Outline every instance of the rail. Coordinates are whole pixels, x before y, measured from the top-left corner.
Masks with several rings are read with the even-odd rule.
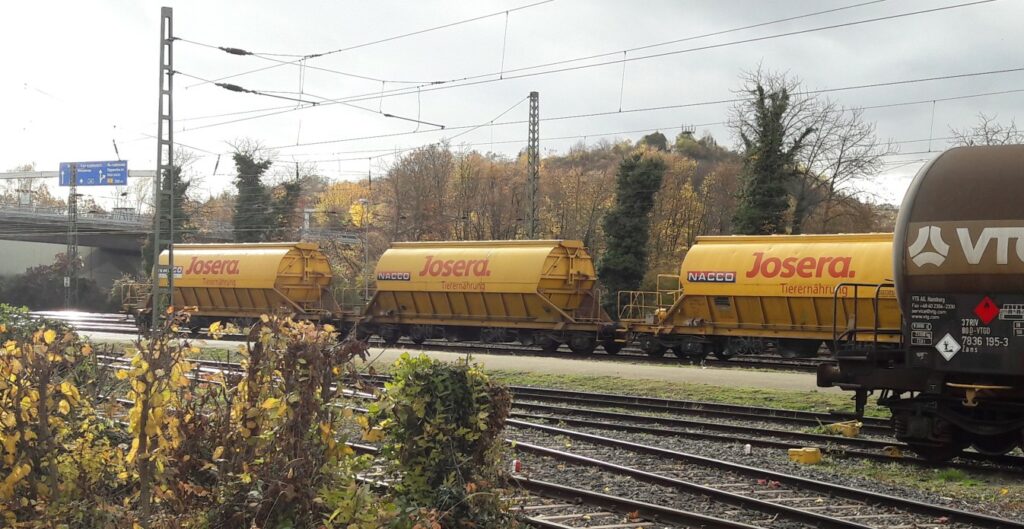
[[[618,291],[617,296],[618,320],[640,320],[644,321],[649,320],[649,323],[653,323],[654,316],[661,307],[658,301],[658,292],[650,291]]]

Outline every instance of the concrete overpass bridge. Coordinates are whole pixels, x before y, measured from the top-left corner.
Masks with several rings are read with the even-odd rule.
[[[143,239],[152,229],[152,217],[148,215],[141,215],[131,210],[119,210],[111,212],[80,212],[77,218],[78,245],[104,249],[109,251],[138,253]],[[69,219],[66,208],[55,208],[21,204],[2,204],[0,208],[0,239],[59,244],[67,244]]]
[[[20,192],[11,201],[0,204],[0,240],[12,240],[54,244],[67,244],[69,218],[66,208],[45,207],[35,204],[31,192]],[[111,212],[78,211],[77,220],[77,230],[79,245],[114,252],[125,252],[138,253],[143,239],[151,228],[152,217],[148,215],[141,215],[132,208],[116,208]],[[24,171],[0,173],[0,180],[21,180],[54,179],[59,177],[58,171]],[[153,178],[155,171],[129,171],[129,178]]]
[[[77,218],[77,230],[79,253],[85,265],[82,276],[95,280],[102,288],[109,288],[114,280],[126,274],[135,275],[142,267],[141,250],[146,237],[152,229],[152,215],[140,213],[130,208],[117,208],[111,212],[81,210]],[[52,263],[55,255],[66,251],[69,219],[66,207],[39,207],[27,200],[15,202],[0,202],[0,257],[0,275],[13,275],[22,273],[29,267]],[[351,244],[361,244],[362,238],[357,234],[309,227],[308,219],[300,234],[301,240],[314,241],[330,240]],[[205,228],[196,238],[196,242],[231,242],[234,238],[231,223],[219,223]]]
[[[96,280],[102,287],[109,287],[112,281],[125,273],[135,274],[141,266],[141,249],[146,237],[152,231],[152,215],[140,213],[132,208],[114,208],[113,212],[78,210],[76,231],[81,254],[86,266],[84,275]],[[0,204],[0,255],[10,256],[0,260],[0,275],[21,273],[29,266],[52,263],[54,254],[65,252],[68,239],[69,217],[66,207],[45,207],[34,204],[31,195],[27,193]],[[351,244],[361,244],[362,237],[354,233],[310,227],[310,214],[312,210],[307,210],[300,238],[309,241],[331,240]],[[196,242],[229,242],[235,240],[231,223],[218,223],[203,227],[202,233],[192,234]],[[0,180],[58,178],[58,171],[0,172]],[[129,171],[129,178],[153,178],[155,171]]]

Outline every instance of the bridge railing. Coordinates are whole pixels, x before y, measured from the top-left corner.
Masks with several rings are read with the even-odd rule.
[[[124,224],[137,225],[144,225],[152,222],[150,215],[139,213],[132,208],[116,208],[112,211],[79,211],[78,219],[83,221],[94,220],[111,221]],[[0,203],[0,213],[11,215],[11,214],[26,217],[36,217],[42,219],[67,218],[67,211],[65,207],[43,206],[4,201]]]

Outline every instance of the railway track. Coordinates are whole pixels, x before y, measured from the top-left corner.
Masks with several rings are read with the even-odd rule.
[[[674,412],[711,417],[736,417],[762,420],[767,419],[777,422],[808,426],[814,426],[851,418],[849,414],[833,412],[827,413],[731,404],[710,402],[649,397],[533,387],[514,387],[515,394],[525,399],[566,403],[582,406],[598,406],[613,407],[642,412],[670,413]],[[890,427],[887,419],[866,417],[859,420],[863,423],[862,431],[888,432]]]
[[[590,528],[619,529],[646,528],[683,529],[697,527],[712,529],[757,529],[758,526],[749,525],[694,512],[586,489],[512,475],[509,484],[514,495],[505,498],[511,513],[528,526],[543,529],[559,529]],[[359,476],[360,481],[384,491],[391,486],[391,482],[380,472],[372,472]],[[346,443],[358,453],[376,455],[376,446]]]
[[[1000,456],[966,452],[957,461],[935,462],[913,456],[907,446],[894,440],[855,438],[716,422],[644,417],[620,413],[581,411],[575,409],[549,406],[539,409],[535,406],[514,401],[514,409],[532,409],[532,412],[513,411],[510,417],[519,420],[578,427],[606,432],[625,432],[675,440],[695,440],[715,443],[738,452],[744,445],[781,451],[804,447],[817,448],[826,456],[847,459],[861,459],[910,466],[938,469],[955,468],[971,472],[989,474],[1014,474],[1024,477],[1024,458],[1011,455]]]
[[[635,527],[775,528],[864,529],[917,529],[1024,528],[1020,521],[809,479],[613,438],[510,420],[507,442],[525,466],[511,479],[525,493],[510,499],[523,521],[534,527],[563,529],[570,527],[630,528]]]
[[[576,482],[592,480],[596,469],[632,480],[627,487],[634,490],[643,488],[633,482],[659,488],[652,493],[664,496],[666,490],[695,495],[740,509],[737,515],[753,510],[772,518],[771,527],[783,527],[782,520],[801,526],[848,528],[926,528],[933,527],[1024,528],[1024,522],[924,502],[739,464],[727,461],[570,429],[511,419],[508,424],[512,432],[511,439],[517,452],[525,456],[526,476],[549,479],[549,474]],[[613,488],[623,481],[619,480],[607,480]]]
[[[1024,523],[940,505],[901,498],[680,451],[628,438],[629,434],[687,436],[676,430],[593,422],[575,416],[529,415],[514,411],[506,441],[525,463],[526,470],[513,480],[524,491],[515,501],[525,522],[536,527],[660,527],[787,528],[791,527],[907,529],[941,528],[1024,528]],[[211,373],[237,368],[235,363],[197,361],[197,368]],[[101,358],[111,366],[123,364],[124,358]],[[719,436],[735,444],[745,440],[731,435]],[[787,447],[762,438],[760,446]],[[855,456],[848,449],[836,448],[835,455]],[[656,399],[663,405],[682,402],[692,405],[701,403]],[[634,414],[620,414],[640,422],[648,419]],[[627,434],[619,437],[609,437],[609,430]],[[784,417],[784,410],[762,409]],[[365,400],[373,396],[364,393],[352,395]],[[370,377],[371,382],[382,382],[385,377]],[[675,508],[685,504],[687,511]]]
[[[856,458],[932,468],[955,468],[986,473],[1024,473],[1024,457],[992,455],[965,452],[960,461],[937,463],[909,455],[909,447],[893,439],[886,419],[864,418],[863,430],[873,433],[874,437],[848,437],[805,431],[810,428],[847,418],[826,413],[697,401],[663,399],[518,386],[511,386],[514,396],[512,418],[548,422],[612,431],[638,433],[654,436],[704,440],[731,445],[759,447],[780,450],[801,447],[817,447],[825,454],[845,458]],[[236,363],[208,360],[193,360],[197,370],[206,373],[237,372],[241,367]],[[379,386],[390,379],[385,375],[367,375],[364,380]],[[101,360],[111,366],[126,365],[127,359],[102,356]],[[352,395],[366,399],[374,397],[366,392]]]
[[[813,373],[817,371],[819,365],[831,361],[824,358],[785,358],[768,355],[755,355],[739,356],[724,361],[710,357],[696,362],[693,358],[651,357],[637,349],[628,347],[615,355],[600,353],[581,355],[573,353],[564,346],[555,353],[547,353],[536,347],[508,344],[465,342],[450,342],[442,340],[427,340],[420,345],[406,339],[401,339],[399,345],[411,350],[525,356],[557,356],[575,359],[599,359],[603,361],[632,363],[639,362],[666,365],[694,365],[709,367],[764,369]],[[113,313],[93,313],[69,311],[36,311],[32,315],[66,322],[81,333],[106,333],[124,335],[137,335],[138,329],[133,319],[126,315]],[[225,335],[222,339],[226,341],[239,340],[240,336]],[[383,341],[371,340],[376,346],[383,346]],[[182,336],[190,336],[183,331]],[[202,336],[201,332],[192,336]]]

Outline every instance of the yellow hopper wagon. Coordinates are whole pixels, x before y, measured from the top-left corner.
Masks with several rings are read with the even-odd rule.
[[[711,352],[722,359],[772,348],[783,356],[816,356],[823,342],[832,347],[848,342],[874,342],[894,347],[900,342],[900,313],[892,285],[892,234],[840,234],[828,235],[717,236],[701,237],[685,256],[679,275],[660,277],[658,292],[624,292],[619,294],[619,316],[641,348],[651,356],[663,356],[669,349],[679,358],[702,358]]]
[[[328,322],[342,321],[342,310],[331,294],[332,271],[328,260],[315,243],[289,242],[283,243],[209,244],[174,244],[174,282],[173,305],[177,307],[194,307],[192,326],[204,326],[216,320],[246,324],[265,314],[284,313],[300,319]],[[136,311],[136,319],[142,323],[149,322],[151,302],[148,298]],[[169,252],[165,251],[159,257],[158,266],[161,271],[161,283],[165,286]]]
[[[394,344],[403,336],[421,344],[425,339],[442,338],[452,341],[512,342],[538,346],[553,352],[564,342],[576,353],[590,353],[599,345],[619,351],[620,344],[613,340],[613,324],[600,306],[596,290],[597,278],[592,258],[580,241],[560,240],[534,241],[406,242],[395,243],[380,257],[375,270],[377,289],[365,310],[360,327],[361,335],[377,334],[388,344]]]

